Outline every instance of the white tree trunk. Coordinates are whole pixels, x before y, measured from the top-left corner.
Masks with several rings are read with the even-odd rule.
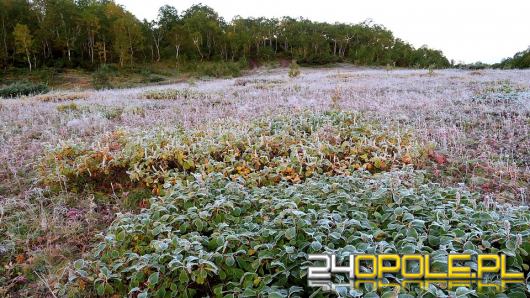
[[[32,69],[32,65],[30,55],[28,50],[26,48],[26,55],[29,67],[29,70],[31,73]]]

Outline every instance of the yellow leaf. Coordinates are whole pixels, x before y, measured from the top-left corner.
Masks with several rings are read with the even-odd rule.
[[[254,280],[253,284],[255,285],[253,286],[257,286],[260,282],[261,281],[260,277],[256,277]]]

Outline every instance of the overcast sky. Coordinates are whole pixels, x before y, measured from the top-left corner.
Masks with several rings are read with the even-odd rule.
[[[397,36],[419,47],[425,44],[432,48],[442,50],[448,58],[469,63],[479,61],[490,63],[498,62],[503,58],[513,56],[516,52],[527,49],[530,45],[530,0],[364,0],[360,1],[356,0],[322,0],[318,1],[306,0],[201,0],[150,0],[146,1],[134,0],[116,0],[139,18],[151,20],[155,18],[159,7],[166,4],[176,7],[179,13],[191,6],[200,2],[211,7],[227,20],[231,20],[233,16],[238,15],[245,17],[277,17],[286,16],[307,18],[315,21],[357,23],[369,19],[388,28]]]

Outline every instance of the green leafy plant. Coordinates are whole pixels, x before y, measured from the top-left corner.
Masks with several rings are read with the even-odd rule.
[[[307,253],[335,253],[343,258],[352,253],[368,253],[431,254],[433,270],[447,270],[446,257],[448,253],[505,253],[508,257],[509,270],[528,270],[528,252],[530,240],[530,212],[527,207],[510,207],[494,206],[481,202],[478,196],[462,188],[444,188],[425,179],[422,172],[406,169],[374,176],[366,171],[358,171],[347,177],[315,176],[300,184],[293,185],[284,182],[274,186],[250,188],[216,173],[184,185],[180,183],[167,187],[167,195],[151,199],[150,206],[137,215],[120,214],[89,257],[75,262],[71,271],[69,293],[74,294],[79,281],[89,285],[99,295],[125,294],[163,296],[249,296],[267,295],[277,297],[304,296],[315,290],[307,287]],[[417,289],[410,294],[436,298],[441,294],[455,295],[454,291],[433,288],[424,293]],[[513,287],[508,293],[524,296],[525,288]]]
[[[24,95],[31,95],[47,93],[49,90],[48,86],[44,84],[35,84],[25,81],[20,81],[22,82],[17,82],[2,88],[0,88],[0,98],[5,98],[16,97]]]
[[[297,117],[280,116],[271,121],[261,119],[254,122],[248,128],[236,134],[229,134],[213,131],[208,135],[201,131],[161,131],[155,135],[123,136],[120,140],[120,150],[109,150],[113,145],[109,144],[103,148],[87,148],[73,150],[74,146],[67,145],[54,151],[44,160],[42,168],[45,174],[42,181],[48,185],[72,184],[80,188],[91,184],[102,186],[101,181],[112,182],[113,176],[128,175],[132,181],[153,189],[157,194],[165,183],[173,184],[191,179],[196,175],[220,173],[233,179],[244,179],[248,185],[267,185],[276,184],[283,180],[297,183],[316,174],[337,175],[347,175],[361,168],[374,173],[389,170],[394,166],[404,165],[412,162],[412,158],[419,155],[414,149],[409,135],[359,119],[359,115],[341,112],[331,112],[322,114],[305,113]]]

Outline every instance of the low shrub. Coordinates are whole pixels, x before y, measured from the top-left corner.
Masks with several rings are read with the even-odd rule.
[[[374,173],[390,170],[394,166],[399,166],[411,163],[419,153],[415,151],[411,138],[406,132],[396,131],[389,127],[381,127],[362,119],[356,114],[334,112],[321,114],[306,113],[296,117],[278,116],[271,121],[261,119],[235,133],[230,133],[222,127],[210,132],[183,130],[163,130],[150,135],[123,136],[118,150],[110,151],[107,147],[87,148],[72,151],[72,146],[59,147],[43,161],[43,183],[51,186],[64,184],[80,189],[89,185],[101,186],[112,182],[112,177],[107,174],[127,173],[132,181],[153,189],[154,193],[159,193],[164,185],[193,179],[194,175],[207,175],[211,173],[220,173],[235,180],[243,179],[247,185],[263,186],[276,184],[282,181],[298,183],[314,175],[347,175],[362,168]]]
[[[306,297],[317,289],[307,287],[308,253],[335,253],[342,264],[348,254],[430,254],[433,272],[447,272],[447,253],[503,253],[507,255],[508,271],[528,271],[530,240],[530,212],[528,207],[494,206],[480,202],[479,197],[463,188],[445,188],[426,180],[422,172],[407,169],[374,176],[365,171],[358,171],[349,176],[330,177],[316,176],[296,186],[285,183],[269,187],[249,188],[217,174],[191,182],[186,186],[179,183],[167,189],[167,195],[150,199],[150,206],[137,215],[120,214],[88,258],[76,261],[71,271],[67,291],[69,295],[88,290],[97,295],[131,295],[141,297],[205,297]],[[427,297],[465,297],[455,293],[455,289],[430,287],[424,292],[420,288],[411,289],[408,295]],[[525,285],[509,285],[508,297],[525,297]],[[369,297],[392,297],[393,288],[385,287]],[[362,289],[352,291],[339,289],[341,296],[357,296]],[[399,274],[386,274],[386,282],[400,280]],[[471,261],[466,265],[476,269],[476,261]],[[344,277],[336,276],[334,282],[344,282]],[[474,289],[465,292],[475,294]]]
[[[261,89],[262,86],[273,87],[279,84],[282,84],[286,82],[282,80],[275,80],[255,79],[238,79],[234,81],[234,86],[242,86],[253,85],[258,88],[256,89]],[[267,88],[262,88],[265,89]]]
[[[143,77],[142,82],[147,83],[154,83],[161,82],[165,81],[165,78],[162,76],[155,74],[152,73],[151,70],[145,68],[141,68],[143,69],[140,69],[139,74]]]
[[[38,94],[47,93],[49,90],[48,86],[44,84],[35,84],[28,82],[23,81],[21,82],[17,82],[2,88],[0,88],[0,98],[9,98],[21,96],[26,95],[24,96]]]
[[[242,68],[240,63],[236,62],[206,62],[196,65],[196,72],[199,76],[222,77],[237,77],[241,75]]]
[[[148,82],[152,83],[156,83],[165,81],[165,78],[161,76],[157,75],[153,75],[153,74],[151,75],[147,78]]]
[[[145,99],[169,100],[188,99],[209,98],[210,95],[200,92],[189,89],[164,89],[160,90],[152,90],[146,91],[140,95]]]
[[[109,120],[120,120],[123,114],[124,110],[123,108],[119,107],[106,107],[102,109],[102,113],[105,118]]]
[[[300,73],[300,68],[296,60],[292,60],[292,61],[289,67],[289,71],[288,73],[289,77],[294,78],[299,76],[301,72]]]
[[[141,118],[145,118],[146,114],[146,110],[145,108],[140,106],[135,106],[137,107],[130,107],[129,110],[130,114],[141,117]]]
[[[152,73],[150,69],[145,68],[137,69],[135,68],[133,71],[138,73],[144,77],[146,78],[150,76]]]
[[[116,72],[115,68],[106,64],[102,64],[92,75],[92,83],[95,89],[105,89],[112,88],[111,77],[116,74]]]
[[[41,69],[35,70],[36,77],[37,77],[39,82],[44,82],[48,83],[54,81],[55,77],[62,71],[54,68],[43,68]]]
[[[429,65],[428,70],[428,75],[431,76],[435,75],[435,74],[434,70],[436,66],[434,65]]]
[[[61,104],[56,107],[56,109],[60,112],[78,111],[79,110],[79,106],[75,103],[70,103],[68,104]]]
[[[40,101],[47,102],[56,102],[65,101],[82,100],[87,99],[91,94],[88,92],[55,92],[57,93],[52,93],[40,95],[36,96],[35,99]]]

